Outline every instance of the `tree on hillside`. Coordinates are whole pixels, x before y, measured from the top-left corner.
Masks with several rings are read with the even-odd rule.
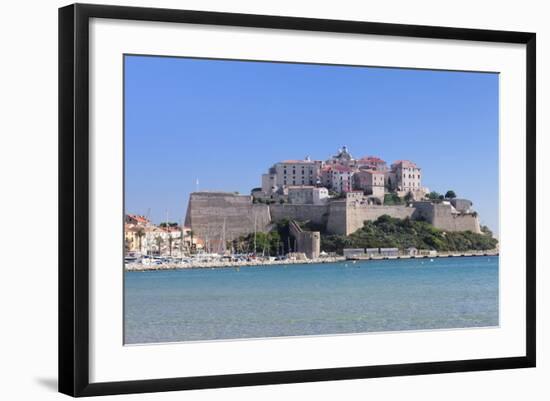
[[[403,203],[401,198],[394,192],[389,192],[391,193],[386,193],[384,196],[384,202],[383,200],[384,205],[399,205]]]
[[[281,237],[278,231],[274,230],[267,233],[262,232],[252,233],[239,237],[231,241],[228,241],[228,247],[234,248],[242,252],[251,252],[257,254],[275,256],[279,254],[280,252]]]
[[[440,194],[434,190],[426,195],[426,199],[427,198],[431,200],[438,200],[440,198]]]
[[[445,195],[445,198],[449,199],[453,199],[457,197],[455,192],[452,190],[448,190]]]

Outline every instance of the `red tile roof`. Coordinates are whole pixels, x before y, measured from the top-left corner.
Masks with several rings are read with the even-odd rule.
[[[374,156],[367,156],[360,159],[359,160],[360,163],[385,163],[385,161],[378,157]]]
[[[149,221],[146,217],[138,215],[130,214],[128,214],[127,217],[134,220],[139,223],[148,223]]]
[[[409,168],[418,168],[416,164],[414,162],[407,160],[398,160],[392,164],[392,166],[396,166],[401,165],[402,167]]]

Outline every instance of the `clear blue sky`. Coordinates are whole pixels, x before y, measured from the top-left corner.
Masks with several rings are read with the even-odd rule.
[[[261,186],[261,176],[273,163],[285,159],[311,158],[325,160],[346,144],[353,156],[377,155],[389,163],[399,159],[414,160],[423,170],[423,185],[441,193],[452,188],[458,195],[472,200],[482,222],[496,232],[498,227],[498,74],[353,67],[155,57],[125,56],[125,180],[126,213],[150,214],[154,222],[164,221],[167,209],[170,221],[180,221],[185,214],[189,194],[195,190],[198,177],[200,190],[238,191],[247,195],[251,188]]]

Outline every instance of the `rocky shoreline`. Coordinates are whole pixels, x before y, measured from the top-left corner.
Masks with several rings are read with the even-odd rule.
[[[344,257],[337,256],[339,257],[328,257],[313,259],[280,260],[270,261],[255,260],[251,261],[224,261],[220,260],[212,261],[206,261],[202,262],[198,261],[189,263],[169,263],[157,265],[150,265],[135,263],[125,264],[125,271],[148,271],[165,270],[188,269],[214,268],[245,267],[256,266],[260,267],[267,266],[275,266],[297,264],[310,264],[331,263],[342,262],[346,260]]]

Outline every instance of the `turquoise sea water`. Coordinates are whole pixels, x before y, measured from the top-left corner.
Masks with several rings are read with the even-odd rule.
[[[498,257],[456,257],[440,259],[389,260],[300,265],[182,270],[142,272],[125,272],[125,306],[124,319],[126,344],[145,343],[328,334],[495,326],[499,324],[498,301]]]

